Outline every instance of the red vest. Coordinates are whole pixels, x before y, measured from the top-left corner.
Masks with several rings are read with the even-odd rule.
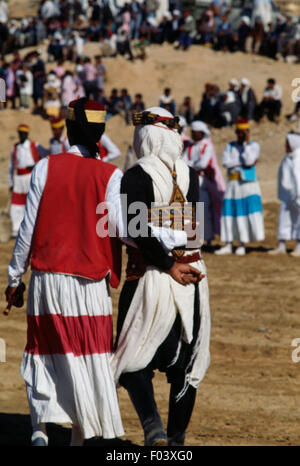
[[[72,154],[62,153],[49,157],[47,179],[40,204],[32,244],[32,250],[31,263],[32,269],[47,272],[67,274],[84,277],[95,280],[101,280],[110,272],[110,285],[116,289],[120,281],[121,265],[121,242],[116,238],[107,237],[102,238],[97,235],[96,226],[101,216],[95,212],[99,202],[105,202],[106,189],[111,176],[117,167],[92,158],[87,158]]]

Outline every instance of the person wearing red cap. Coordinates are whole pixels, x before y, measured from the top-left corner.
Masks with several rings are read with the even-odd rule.
[[[65,126],[65,122],[63,119],[59,118],[52,118],[50,121],[53,136],[50,140],[50,146],[49,153],[51,154],[55,154],[68,152],[70,145],[67,137],[63,135],[64,128]]]
[[[68,153],[55,154],[41,160],[33,170],[31,186],[28,195],[25,213],[9,267],[9,286],[6,293],[8,302],[14,306],[14,295],[18,295],[22,276],[30,260],[32,271],[27,307],[27,343],[22,360],[21,373],[25,380],[33,429],[32,444],[46,446],[48,442],[45,422],[72,423],[72,436],[71,445],[82,445],[85,438],[97,437],[110,438],[122,436],[123,430],[115,386],[109,363],[112,339],[112,310],[109,286],[117,287],[120,279],[121,261],[121,250],[119,240],[106,236],[99,237],[96,227],[100,217],[97,213],[98,203],[113,201],[119,189],[122,173],[118,168],[99,159],[97,143],[105,129],[105,109],[100,103],[83,98],[70,103],[67,109],[67,133],[71,146]]]
[[[24,124],[20,124],[17,129],[19,138],[19,142],[15,144],[11,152],[9,172],[9,186],[12,193],[11,201],[10,214],[12,225],[12,237],[15,238],[17,234],[24,215],[27,194],[29,190],[31,175],[34,165],[42,158],[48,155],[48,151],[40,144],[29,139],[29,135],[30,129],[28,125]]]
[[[222,207],[221,228],[221,240],[227,244],[214,253],[220,255],[231,254],[233,251],[232,242],[237,241],[241,244],[235,251],[236,255],[243,256],[246,254],[245,243],[252,241],[261,241],[265,239],[263,214],[261,194],[260,188],[256,173],[256,165],[260,152],[260,147],[258,143],[250,140],[250,126],[248,120],[244,119],[238,119],[236,123],[236,130],[237,140],[229,143],[226,147],[222,157],[222,164],[227,170],[227,184]]]
[[[67,133],[71,146],[68,152],[49,156],[40,161],[33,170],[31,184],[27,200],[25,214],[15,246],[8,271],[9,283],[6,293],[8,304],[17,306],[23,291],[21,279],[30,261],[32,271],[27,306],[27,343],[22,360],[21,373],[25,380],[33,429],[32,444],[47,446],[48,440],[45,422],[72,423],[71,445],[82,445],[84,440],[93,437],[112,438],[122,436],[123,430],[114,380],[110,364],[112,348],[112,305],[109,286],[116,288],[120,282],[121,262],[121,244],[115,234],[108,234],[107,225],[115,232],[117,226],[120,237],[125,235],[122,222],[120,190],[122,171],[115,166],[101,161],[97,144],[105,129],[105,109],[100,103],[82,98],[68,104],[66,121]],[[112,207],[108,223],[103,215],[107,205]]]

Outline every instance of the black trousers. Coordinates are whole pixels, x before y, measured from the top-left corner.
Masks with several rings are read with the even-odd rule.
[[[152,360],[146,368],[135,372],[123,373],[120,378],[120,383],[127,391],[136,410],[146,435],[149,421],[156,425],[162,425],[155,400],[152,380],[154,376],[154,370],[158,369],[166,374],[168,382],[170,383],[169,404],[169,409],[167,429],[167,435],[171,443],[178,444],[183,444],[184,440],[185,432],[191,417],[196,397],[196,389],[190,385],[181,397],[177,401],[177,395],[180,393],[184,386],[186,372],[191,361],[194,345],[196,341],[200,327],[199,304],[199,288],[195,285],[194,314],[194,324],[193,341],[189,344],[183,342],[179,355],[175,364],[170,366],[171,361],[173,360],[177,350],[179,341],[181,334],[181,321],[179,313],[169,334],[165,340],[157,350]],[[126,314],[138,284],[138,280],[126,282],[120,295],[116,345],[119,337]]]

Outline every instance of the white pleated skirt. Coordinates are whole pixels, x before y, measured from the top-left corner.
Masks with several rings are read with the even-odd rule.
[[[247,243],[251,241],[263,241],[265,237],[262,202],[260,187],[258,181],[246,182],[237,181],[233,180],[228,182],[225,193],[222,207],[221,228],[221,241],[226,242],[239,241],[243,243]]]
[[[84,438],[98,437],[113,438],[124,435],[118,403],[117,394],[109,361],[112,348],[112,305],[106,280],[94,281],[78,277],[33,271],[29,287],[27,317],[28,321],[27,342],[21,366],[21,373],[26,383],[27,394],[33,425],[44,422],[71,423],[80,427]]]

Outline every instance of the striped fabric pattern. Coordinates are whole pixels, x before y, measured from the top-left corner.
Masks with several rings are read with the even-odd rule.
[[[235,181],[228,182],[223,202],[221,224],[221,240],[225,242],[239,241],[245,243],[252,241],[261,241],[265,239],[263,214],[263,209],[260,188],[258,181],[249,182]]]
[[[112,438],[124,435],[119,409],[116,390],[109,362],[112,349],[112,305],[105,279],[100,281],[95,281],[67,275],[44,273],[33,271],[29,288],[27,314],[28,324],[27,343],[23,357],[21,373],[26,382],[27,394],[33,419],[36,423],[45,422],[70,422],[80,427],[85,438],[100,436],[104,438]]]

